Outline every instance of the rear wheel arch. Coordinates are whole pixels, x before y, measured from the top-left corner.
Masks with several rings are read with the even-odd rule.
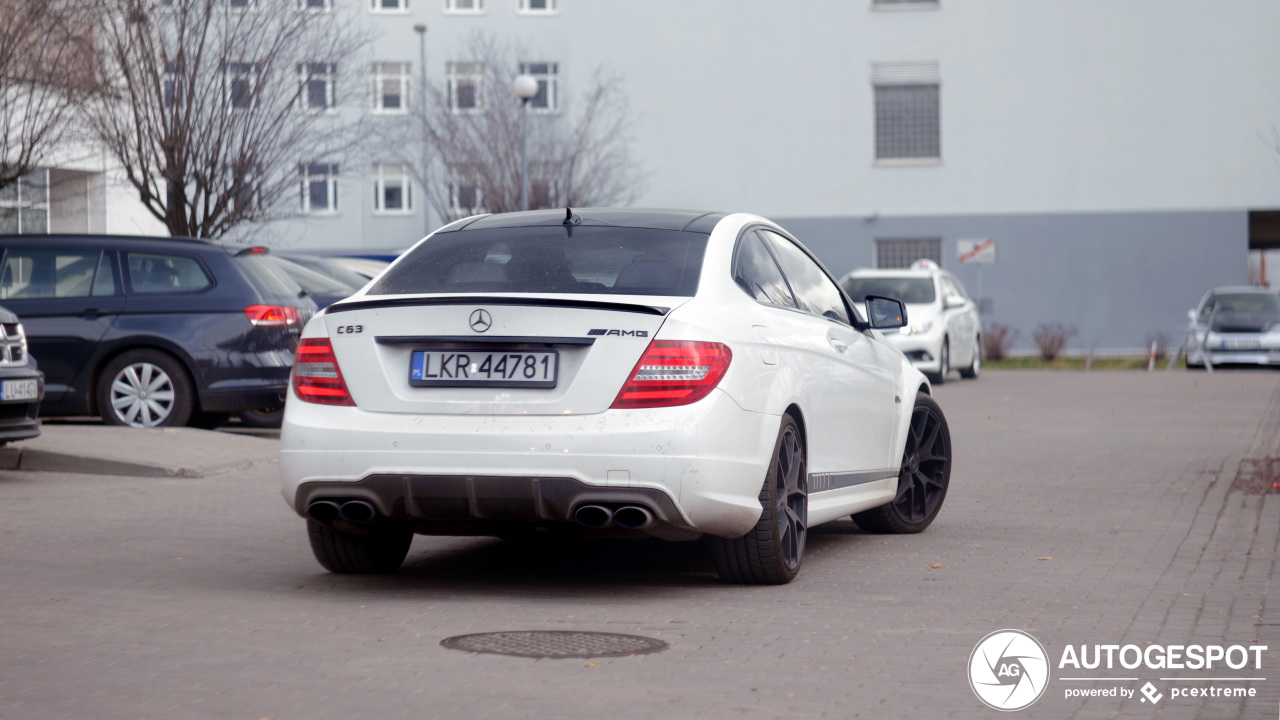
[[[89,412],[95,415],[100,413],[97,399],[100,378],[105,367],[119,356],[135,350],[148,350],[161,352],[173,357],[185,372],[193,390],[195,410],[200,410],[200,391],[191,360],[185,352],[177,351],[166,343],[151,341],[142,341],[131,343],[122,343],[102,355],[93,366],[88,378]]]

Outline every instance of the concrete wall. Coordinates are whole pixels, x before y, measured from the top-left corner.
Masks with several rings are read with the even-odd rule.
[[[992,300],[991,312],[982,321],[1009,325],[1020,332],[1017,348],[1034,348],[1033,335],[1037,324],[1055,321],[1074,326],[1081,332],[1067,346],[1077,351],[1138,352],[1156,333],[1164,333],[1172,345],[1180,341],[1186,326],[1186,313],[1212,286],[1247,284],[1247,212],[1223,212],[1002,215],[911,217],[776,218],[821,258],[837,277],[855,268],[873,266],[875,239],[931,237],[942,238],[943,267],[955,273],[976,298],[979,266],[958,264],[956,239],[993,238],[997,241],[997,263],[981,266],[982,295]]]

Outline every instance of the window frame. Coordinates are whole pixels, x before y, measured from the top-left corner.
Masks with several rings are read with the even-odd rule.
[[[457,4],[459,0],[444,0],[443,5],[443,12],[447,15],[484,15],[486,11],[484,0],[470,0],[474,3],[472,8],[459,8]]]
[[[395,0],[397,7],[393,8],[387,8],[382,5],[383,0],[370,0],[368,11],[372,14],[401,15],[410,13],[410,0]]]
[[[941,81],[919,82],[911,81],[895,82],[879,81],[873,82],[873,156],[875,165],[886,166],[938,165],[942,163],[941,134],[942,129],[941,106]],[[881,99],[879,91],[883,89],[905,89],[907,88],[933,89],[935,94],[933,99],[936,113],[935,122],[936,134],[933,139],[936,144],[936,155],[881,155]]]
[[[255,61],[232,61],[224,64],[223,73],[227,108],[232,112],[255,112],[259,109],[261,102],[262,78],[262,64]],[[249,103],[244,106],[236,106],[237,95],[235,91],[235,84],[239,78],[249,78],[247,82],[251,83],[248,95]],[[241,70],[241,68],[251,68],[247,71]]]
[[[414,214],[413,179],[407,165],[400,163],[374,163],[374,205],[373,212],[377,215],[390,215],[401,216]],[[401,173],[398,177],[402,179],[403,201],[401,208],[393,209],[385,209],[385,196],[386,180],[391,177],[396,177],[386,174],[385,169],[390,167],[397,167],[401,169]]]
[[[334,8],[334,0],[320,0],[322,6],[318,8],[308,6],[309,0],[296,0],[295,10],[299,12],[307,12],[315,14],[328,14],[333,12]]]
[[[485,112],[484,91],[485,67],[483,62],[469,61],[447,61],[446,66],[446,88],[448,95],[448,108],[451,114],[478,114]],[[470,107],[459,107],[458,102],[458,95],[459,81],[470,78],[474,80],[474,96],[475,104]],[[471,72],[465,73],[457,72],[458,66],[467,66],[475,69]]]
[[[337,112],[336,92],[337,70],[337,64],[331,62],[311,61],[297,63],[299,89],[298,98],[298,110],[303,113],[320,114],[332,114]],[[310,106],[309,84],[318,80],[324,83],[325,95],[325,106],[318,108]],[[326,69],[322,72],[316,73],[311,72],[311,67],[322,67]]]
[[[15,199],[0,198],[0,208],[13,210],[16,214],[18,225],[16,234],[23,235],[45,235],[50,234],[51,213],[49,169],[38,169],[20,177],[12,186]],[[25,213],[43,210],[44,220],[44,231],[39,233],[27,233],[23,228]],[[23,189],[34,187],[43,187],[43,199],[24,199]],[[41,174],[43,179],[43,185],[33,183],[26,178],[36,174]]]
[[[120,285],[117,280],[115,295],[98,295],[94,293],[99,272],[103,267],[104,258],[112,251],[89,247],[55,247],[36,245],[18,245],[5,248],[0,254],[0,276],[11,256],[17,253],[30,252],[50,252],[81,253],[88,256],[96,252],[98,256],[94,265],[94,269],[89,281],[89,292],[85,295],[72,295],[60,296],[56,295],[57,280],[55,269],[54,289],[56,294],[46,297],[0,297],[0,301],[6,305],[34,301],[39,302],[62,301],[69,300],[82,301],[92,298],[102,298],[119,297],[121,292]],[[108,271],[112,269],[108,258]],[[113,273],[113,281],[117,279]]]
[[[799,313],[803,315],[828,321],[844,327],[850,327],[859,332],[868,332],[869,326],[839,283],[816,257],[794,237],[780,228],[768,225],[757,224],[748,226],[741,231],[735,245],[729,269],[730,281],[751,300],[762,306]],[[759,235],[759,239],[782,276],[792,299],[797,305],[793,307],[780,306],[761,302],[745,292],[736,282],[733,276],[742,239],[748,233],[767,230],[789,241],[809,259],[835,287],[851,322],[847,323],[837,319],[815,314],[799,306],[800,300],[778,258],[771,242],[763,234]]]
[[[560,102],[558,62],[542,61],[523,61],[518,64],[519,73],[531,76],[538,84],[539,94],[545,97],[547,105],[543,108],[534,104],[537,99],[537,95],[527,101],[526,110],[532,114],[558,114],[560,110]],[[547,67],[547,72],[535,73],[530,71],[534,65]]]
[[[329,217],[338,215],[340,211],[338,201],[338,182],[340,171],[338,163],[312,161],[299,163],[300,204],[299,214],[307,216],[318,216]],[[327,209],[317,210],[311,207],[311,185],[315,182],[324,182],[329,205]],[[311,168],[321,166],[327,169],[323,173],[311,174]]]
[[[559,11],[557,0],[545,0],[547,7],[543,9],[535,9],[530,7],[530,0],[519,0],[517,10],[517,14],[525,16],[544,16],[557,15]]]
[[[736,241],[730,264],[730,277],[736,287],[746,295],[751,300],[766,307],[788,310],[799,310],[793,291],[772,250],[757,232],[758,226],[752,226],[746,230],[742,231]],[[748,237],[755,237],[756,241],[764,250],[767,256],[782,279],[787,292],[788,297],[791,301],[791,305],[780,305],[763,301],[757,298],[737,283],[737,270],[744,244]]]
[[[374,61],[372,65],[372,72],[371,77],[373,92],[371,99],[371,113],[381,115],[403,115],[408,113],[410,100],[410,89],[412,85],[412,64],[408,62],[394,61]],[[400,92],[400,106],[395,108],[388,108],[383,105],[385,95],[382,90],[384,80],[398,79]],[[397,65],[402,69],[399,75],[384,74],[383,67]]]

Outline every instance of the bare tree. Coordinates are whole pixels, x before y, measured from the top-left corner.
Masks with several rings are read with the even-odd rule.
[[[96,90],[92,21],[87,0],[0,0],[0,163],[0,188],[9,187],[21,177],[44,165],[74,128],[73,118],[79,105]]]
[[[490,35],[477,34],[470,37],[450,79],[426,88],[426,102],[417,101],[403,123],[381,122],[384,152],[392,153],[411,170],[432,207],[445,222],[478,212],[508,212],[520,209],[521,183],[521,113],[525,111],[511,89],[522,60],[530,55],[518,46],[501,43]],[[565,94],[562,107],[553,112],[528,112],[525,118],[530,185],[529,207],[613,205],[633,202],[643,190],[643,172],[629,154],[630,128],[627,103],[619,77],[599,68],[581,95]],[[425,167],[420,144],[425,137],[427,146]]]
[[[99,0],[104,6],[103,34],[105,79],[110,96],[96,106],[92,122],[99,139],[120,164],[148,210],[166,224],[172,235],[216,238],[248,224],[265,222],[295,212],[302,169],[317,163],[334,164],[351,150],[361,136],[349,113],[340,112],[341,101],[357,96],[365,65],[358,60],[370,38],[324,0]]]

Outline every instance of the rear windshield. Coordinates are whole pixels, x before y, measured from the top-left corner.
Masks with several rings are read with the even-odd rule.
[[[925,277],[853,277],[843,281],[842,286],[854,302],[864,302],[868,295],[892,298],[908,304],[925,304],[934,302],[936,296],[933,279]]]
[[[699,232],[592,226],[580,227],[549,226],[462,231],[439,234],[408,253],[368,291],[373,295],[493,292],[657,295],[690,297],[695,295],[708,236]]]
[[[1208,320],[1216,304],[1219,313],[1226,312],[1234,312],[1253,313],[1267,315],[1280,315],[1280,295],[1265,293],[1242,293],[1238,294],[1222,294],[1210,296],[1202,306],[1200,315],[1203,320]]]
[[[233,260],[241,269],[255,288],[265,299],[286,300],[296,300],[303,290],[297,283],[274,265],[273,260],[262,254],[234,256]]]

